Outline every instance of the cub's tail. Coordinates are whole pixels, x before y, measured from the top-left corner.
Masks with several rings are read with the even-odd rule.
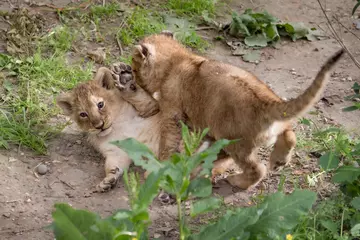
[[[310,108],[317,101],[325,86],[329,78],[330,72],[332,68],[341,57],[345,50],[341,49],[328,59],[326,63],[322,67],[318,73],[315,79],[309,87],[299,96],[297,98],[286,101],[279,103],[275,103],[269,108],[272,108],[270,112],[274,120],[285,120],[294,118],[300,115]]]

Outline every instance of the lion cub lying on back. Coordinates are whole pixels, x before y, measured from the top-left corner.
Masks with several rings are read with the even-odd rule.
[[[90,142],[105,158],[105,170],[106,176],[97,187],[99,191],[105,191],[110,189],[117,181],[125,169],[127,169],[132,162],[128,155],[119,148],[108,142],[130,138],[134,138],[145,144],[157,155],[159,147],[161,116],[158,112],[158,106],[156,101],[147,93],[138,86],[135,85],[130,66],[121,63],[118,65],[114,65],[111,70],[104,67],[100,68],[96,74],[94,80],[80,84],[72,90],[57,97],[57,103],[62,109],[65,115],[69,116],[83,131],[88,132],[88,137]],[[215,162],[214,172],[219,173],[226,170],[226,165],[231,163],[231,159],[222,159]],[[207,142],[199,148],[199,151],[204,150],[209,143]]]
[[[329,72],[344,52],[340,51],[331,57],[320,70],[313,82],[305,92],[296,98],[289,101],[284,101],[252,74],[240,68],[196,55],[186,49],[173,38],[171,33],[167,32],[165,34],[153,35],[145,38],[135,49],[133,56],[132,66],[136,81],[139,85],[151,94],[160,90],[160,98],[159,102],[162,119],[159,155],[160,160],[167,159],[173,152],[178,150],[181,135],[178,125],[179,120],[186,120],[192,126],[198,129],[210,128],[209,135],[217,140],[222,138],[229,139],[241,139],[237,142],[227,147],[226,150],[243,171],[243,173],[230,176],[226,179],[231,185],[246,189],[258,183],[266,174],[266,167],[256,159],[256,150],[262,145],[276,143],[270,158],[270,168],[274,169],[289,162],[296,143],[296,138],[291,126],[291,121],[309,109],[318,99],[329,77]]]
[[[112,71],[102,66],[97,72],[94,80],[80,84],[72,90],[62,94],[57,97],[57,103],[62,109],[65,115],[69,116],[83,131],[88,132],[88,138],[91,144],[106,158],[105,167],[106,176],[97,187],[99,191],[105,191],[110,189],[129,166],[131,161],[125,152],[108,142],[130,138],[134,138],[145,144],[156,154],[157,153],[160,136],[160,116],[158,113],[157,102],[141,89],[136,87],[132,82],[131,69],[129,75],[123,74],[120,78],[120,86],[115,86],[114,75]],[[124,64],[120,67],[124,69],[128,67]]]

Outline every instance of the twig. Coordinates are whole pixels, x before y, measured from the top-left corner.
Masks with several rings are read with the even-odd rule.
[[[123,49],[120,41],[116,35],[115,34],[115,39],[117,43],[120,53],[120,56],[124,55],[123,54]]]
[[[58,178],[59,181],[67,186],[73,190],[75,190],[75,188],[73,186],[66,182]]]
[[[12,1],[8,0],[7,1],[12,9],[13,7],[14,9],[14,5],[10,2]]]
[[[103,0],[103,6],[107,5],[106,4],[106,0]]]
[[[342,23],[341,22],[339,19],[334,16],[333,18],[343,27],[349,32],[353,35],[359,40],[360,40],[360,37],[358,36],[348,28]]]
[[[322,11],[328,22],[328,24],[329,28],[333,35],[333,36],[335,39],[340,45],[349,55],[350,57],[358,68],[360,69],[360,64],[348,49],[342,41],[336,31],[332,25],[330,20],[327,15],[326,12],[321,3],[320,0],[317,0],[318,4],[319,4]]]

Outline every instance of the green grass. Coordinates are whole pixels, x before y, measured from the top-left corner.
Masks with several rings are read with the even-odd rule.
[[[118,32],[117,35],[121,41],[125,46],[133,44],[138,40],[148,35],[158,33],[167,28],[166,27],[163,22],[161,16],[154,12],[148,11],[148,10],[136,7],[133,11],[127,18],[124,25],[122,27]]]
[[[0,67],[4,72],[7,77],[2,80],[2,84],[5,91],[0,114],[1,132],[0,146],[6,147],[10,143],[15,143],[29,147],[39,153],[44,153],[45,149],[45,141],[49,136],[53,129],[46,127],[46,121],[57,113],[58,108],[55,107],[54,98],[60,91],[72,89],[78,82],[88,80],[91,76],[92,63],[86,64],[84,68],[79,65],[75,65],[69,66],[64,55],[57,55],[48,57],[44,57],[41,53],[36,53],[34,56],[23,59],[17,59],[7,55],[0,55]]]
[[[169,0],[168,3],[168,7],[173,10],[176,14],[181,15],[185,15],[189,16],[200,15],[200,17],[205,10],[210,16],[214,15],[215,11],[215,5],[216,1],[214,0],[191,0],[193,1],[185,0]]]
[[[53,51],[51,52],[59,53],[63,53],[69,51],[72,47],[72,45],[77,36],[77,32],[76,30],[65,25],[59,25],[51,31],[48,35],[44,36],[44,38],[41,44],[43,48],[51,49]]]

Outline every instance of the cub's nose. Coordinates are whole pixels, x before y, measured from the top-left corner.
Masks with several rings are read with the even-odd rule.
[[[104,126],[104,121],[101,121],[93,123],[93,126],[97,129],[102,129]]]

